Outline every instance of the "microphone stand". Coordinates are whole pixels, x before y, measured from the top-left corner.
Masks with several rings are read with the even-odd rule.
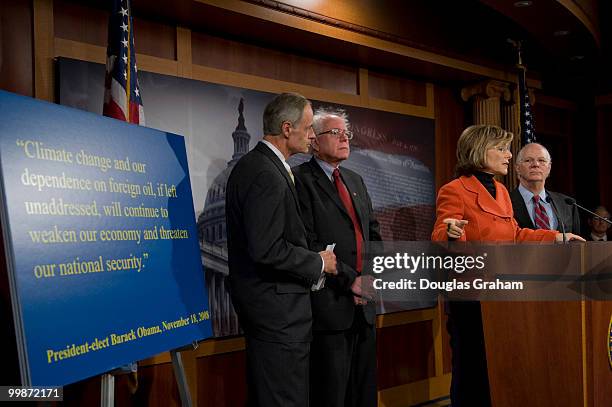
[[[612,225],[612,221],[603,217],[588,209],[578,204],[577,203],[574,199],[570,198],[565,198],[565,202],[570,205],[573,205],[584,211],[588,213],[594,217],[611,225]]]
[[[554,213],[561,226],[563,239],[563,244],[567,244],[566,230],[565,227],[564,223],[558,211],[555,203],[551,196],[547,194],[546,198],[546,202],[550,203]]]

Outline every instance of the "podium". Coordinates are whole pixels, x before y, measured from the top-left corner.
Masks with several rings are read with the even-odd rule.
[[[586,291],[585,301],[531,302],[482,302],[481,307],[492,404],[495,407],[545,407],[549,406],[576,407],[608,407],[612,405],[612,368],[609,360],[610,340],[609,336],[612,313],[612,301],[592,300]],[[601,243],[584,244],[582,251],[583,273],[596,272],[603,278],[597,281],[598,289],[611,298],[609,292],[612,282],[609,254],[612,250],[612,243],[601,246],[593,246]]]

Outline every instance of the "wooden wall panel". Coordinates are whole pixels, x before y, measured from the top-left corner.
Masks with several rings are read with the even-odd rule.
[[[198,387],[197,392],[198,406],[204,407],[231,406],[241,406],[245,405],[247,392],[245,379],[246,375],[246,360],[244,351],[240,351],[215,355],[197,359],[197,366]]]
[[[107,43],[109,12],[102,9],[93,8],[71,2],[60,0],[54,0],[54,25],[56,37],[106,47]],[[176,60],[176,30],[174,26],[134,17],[135,46],[138,53],[172,60]]]
[[[169,25],[138,18],[134,18],[135,48],[139,53],[172,60],[176,60],[176,27]]]
[[[32,1],[24,0],[17,0],[13,1],[0,1],[0,89],[29,96],[33,96],[33,47],[32,24],[33,16]]]
[[[419,82],[405,78],[369,71],[368,83],[369,89],[369,96],[372,97],[400,102],[415,105],[426,106],[426,84],[423,82]]]
[[[172,364],[170,363],[148,366],[139,366],[138,373],[138,390],[134,396],[130,396],[126,389],[128,380],[126,375],[119,376],[116,382],[116,405],[121,406],[132,405],[136,406],[159,407],[177,407],[181,406],[180,397],[177,384],[174,376]]]
[[[278,50],[266,48],[194,32],[192,36],[192,56],[194,64],[284,81],[323,88],[334,91],[351,94],[357,94],[358,74],[357,68],[292,54]]]
[[[457,141],[461,133],[467,124],[466,108],[464,103],[460,99],[459,91],[455,89],[440,86],[436,86],[435,91],[435,122],[436,158],[436,184],[437,188],[452,180],[456,163],[456,147]]]
[[[80,381],[76,383],[64,386],[64,402],[55,404],[60,405],[66,407],[74,407],[87,406],[100,405],[100,392],[101,376],[98,376]]]
[[[423,321],[410,324],[377,329],[378,387],[381,390],[432,377],[435,373],[432,321]]]
[[[81,5],[72,2],[61,0],[54,0],[54,28],[56,37],[84,42],[90,44],[102,46],[106,48],[107,42],[107,33],[109,12],[102,10]]]

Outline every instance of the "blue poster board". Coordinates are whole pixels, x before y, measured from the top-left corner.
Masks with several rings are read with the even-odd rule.
[[[211,336],[208,301],[200,257],[184,139],[180,136],[126,123],[94,114],[0,91],[0,153],[2,222],[23,385],[65,385],[162,352],[180,347]]]

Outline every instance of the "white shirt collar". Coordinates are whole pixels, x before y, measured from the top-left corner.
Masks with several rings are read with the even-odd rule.
[[[264,143],[267,147],[271,149],[280,160],[288,171],[292,171],[289,165],[286,161],[284,156],[278,148],[268,141],[263,139],[262,138],[261,142]]]
[[[594,235],[595,234],[591,233],[591,239],[594,241],[607,241],[607,235],[602,236],[602,237]]]
[[[524,200],[527,205],[532,200],[533,196],[535,195],[521,184],[520,183],[518,189]],[[547,196],[546,191],[544,188],[538,195],[543,203],[547,204],[546,198]]]

